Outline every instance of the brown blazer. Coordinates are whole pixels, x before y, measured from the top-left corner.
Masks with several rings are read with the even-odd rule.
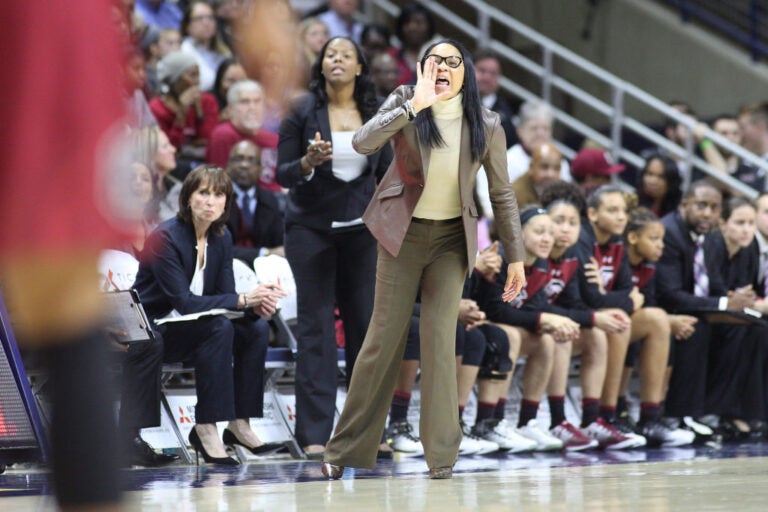
[[[352,145],[360,154],[371,154],[392,140],[394,145],[394,157],[362,218],[373,235],[390,254],[397,256],[424,186],[431,150],[419,142],[416,125],[407,120],[401,105],[413,95],[413,86],[399,86],[386,100],[376,115],[355,132]],[[478,211],[473,196],[476,174],[482,164],[488,176],[489,192],[499,236],[508,262],[524,261],[524,254],[517,202],[508,177],[506,158],[506,139],[498,114],[483,108],[487,146],[481,161],[472,161],[468,121],[464,117],[462,127],[459,172],[462,217],[466,238],[469,270],[473,269],[477,251],[477,225]]]

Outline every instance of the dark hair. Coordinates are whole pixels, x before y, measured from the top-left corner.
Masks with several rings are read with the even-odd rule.
[[[695,111],[691,108],[689,104],[680,100],[673,100],[668,102],[668,106],[672,107],[679,111],[683,115],[687,115],[693,117],[697,117]],[[663,130],[665,131],[669,128],[675,128],[681,122],[671,117],[666,117],[663,124]]]
[[[644,166],[637,178],[636,188],[638,192],[640,203],[645,206],[649,206],[651,202],[650,198],[645,194],[643,184],[643,177],[647,173],[650,163],[654,160],[660,160],[663,166],[664,174],[664,179],[667,185],[667,192],[661,203],[660,210],[662,215],[675,210],[678,206],[682,197],[682,182],[678,168],[676,163],[670,158],[661,154],[656,153],[651,155],[647,158]]]
[[[353,96],[364,123],[376,113],[378,106],[376,98],[375,85],[372,79],[369,66],[359,45],[349,38],[341,36],[337,36],[329,39],[323,46],[312,66],[309,87],[309,91],[317,97],[322,105],[328,105],[328,96],[325,89],[326,85],[325,77],[322,72],[322,63],[328,46],[331,42],[341,39],[348,41],[354,46],[358,61],[361,65],[361,72],[355,79]]]
[[[555,206],[562,203],[574,206],[577,210],[580,216],[586,215],[586,199],[583,192],[580,187],[573,183],[562,181],[556,181],[546,186],[542,191],[540,195],[540,200],[545,209],[551,210]]]
[[[220,109],[224,108],[227,104],[226,94],[222,90],[222,86],[224,77],[227,71],[230,67],[239,63],[237,59],[229,57],[223,60],[217,69],[216,75],[212,91],[216,98]]]
[[[618,186],[611,184],[607,184],[599,187],[593,192],[587,200],[587,207],[598,210],[602,203],[603,196],[607,194],[619,193],[626,202],[625,194],[625,190]]]
[[[479,48],[473,52],[473,59],[475,63],[485,59],[491,59],[495,60],[501,64],[501,60],[498,54],[489,48],[483,47]]]
[[[624,234],[625,238],[630,232],[640,232],[649,224],[655,222],[660,222],[659,217],[649,209],[641,206],[631,210],[628,216],[628,220]]]
[[[179,197],[179,210],[176,217],[185,224],[192,224],[193,220],[189,203],[192,194],[202,185],[207,185],[216,193],[223,192],[226,196],[226,203],[222,215],[210,225],[209,231],[220,236],[224,231],[230,212],[233,199],[233,185],[228,175],[220,166],[205,164],[197,167],[190,172],[184,180]]]
[[[455,40],[449,39],[443,39],[432,44],[427,48],[419,63],[423,67],[429,54],[434,47],[440,44],[449,44],[458,49],[463,59],[465,73],[464,75],[462,107],[470,128],[470,141],[472,160],[480,161],[486,148],[486,137],[482,114],[482,106],[478,89],[474,67],[471,57],[465,48]],[[433,148],[446,145],[435,122],[431,108],[426,108],[418,113],[415,122],[420,140],[425,142],[429,148]]]
[[[760,122],[768,125],[768,102],[762,102],[741,107],[739,111],[739,115],[749,115],[751,123]]]
[[[725,201],[721,210],[721,218],[726,221],[728,220],[736,209],[742,206],[749,206],[756,210],[756,205],[752,200],[738,196],[734,196]]]
[[[687,190],[683,193],[683,199],[687,199],[691,197],[695,194],[698,189],[705,188],[710,188],[718,192],[722,197],[722,193],[720,190],[713,182],[706,178],[704,178],[694,181],[689,185]]]
[[[390,40],[391,35],[389,29],[383,25],[376,23],[371,23],[364,26],[360,37],[361,45],[363,45],[367,38],[370,34],[380,34],[389,46]]]
[[[431,11],[421,3],[417,2],[410,2],[402,7],[395,24],[395,33],[401,44],[404,43],[403,30],[404,25],[409,21],[412,16],[417,15],[422,15],[426,18],[428,26],[428,31],[425,42],[433,38],[436,32],[436,21]]]

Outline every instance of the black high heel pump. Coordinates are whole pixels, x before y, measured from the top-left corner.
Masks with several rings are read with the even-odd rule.
[[[237,460],[231,457],[213,457],[206,451],[198,434],[197,433],[195,428],[193,427],[189,435],[189,441],[195,451],[196,457],[196,464],[199,465],[199,453],[202,453],[204,462],[222,465],[234,466],[241,464]]]
[[[241,446],[248,450],[255,455],[266,455],[279,452],[287,447],[282,443],[264,443],[261,445],[254,447],[248,446],[241,442],[231,430],[225,429],[223,432],[223,443],[233,447],[237,445]]]

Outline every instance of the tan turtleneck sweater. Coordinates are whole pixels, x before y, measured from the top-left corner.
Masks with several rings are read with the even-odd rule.
[[[453,98],[436,103],[432,107],[432,113],[445,145],[431,149],[429,164],[426,174],[426,182],[422,194],[413,214],[414,217],[440,220],[461,217],[461,201],[459,187],[459,163],[461,132],[463,116],[462,99],[464,94],[460,93]]]

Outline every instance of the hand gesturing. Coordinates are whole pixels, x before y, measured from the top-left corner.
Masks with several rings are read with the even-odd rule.
[[[438,70],[438,64],[431,58],[427,58],[422,69],[420,62],[416,64],[417,80],[414,90],[414,95],[411,100],[415,111],[418,113],[419,111],[429,107],[439,101],[450,98],[453,93],[450,89],[445,90],[436,94],[435,86]]]

